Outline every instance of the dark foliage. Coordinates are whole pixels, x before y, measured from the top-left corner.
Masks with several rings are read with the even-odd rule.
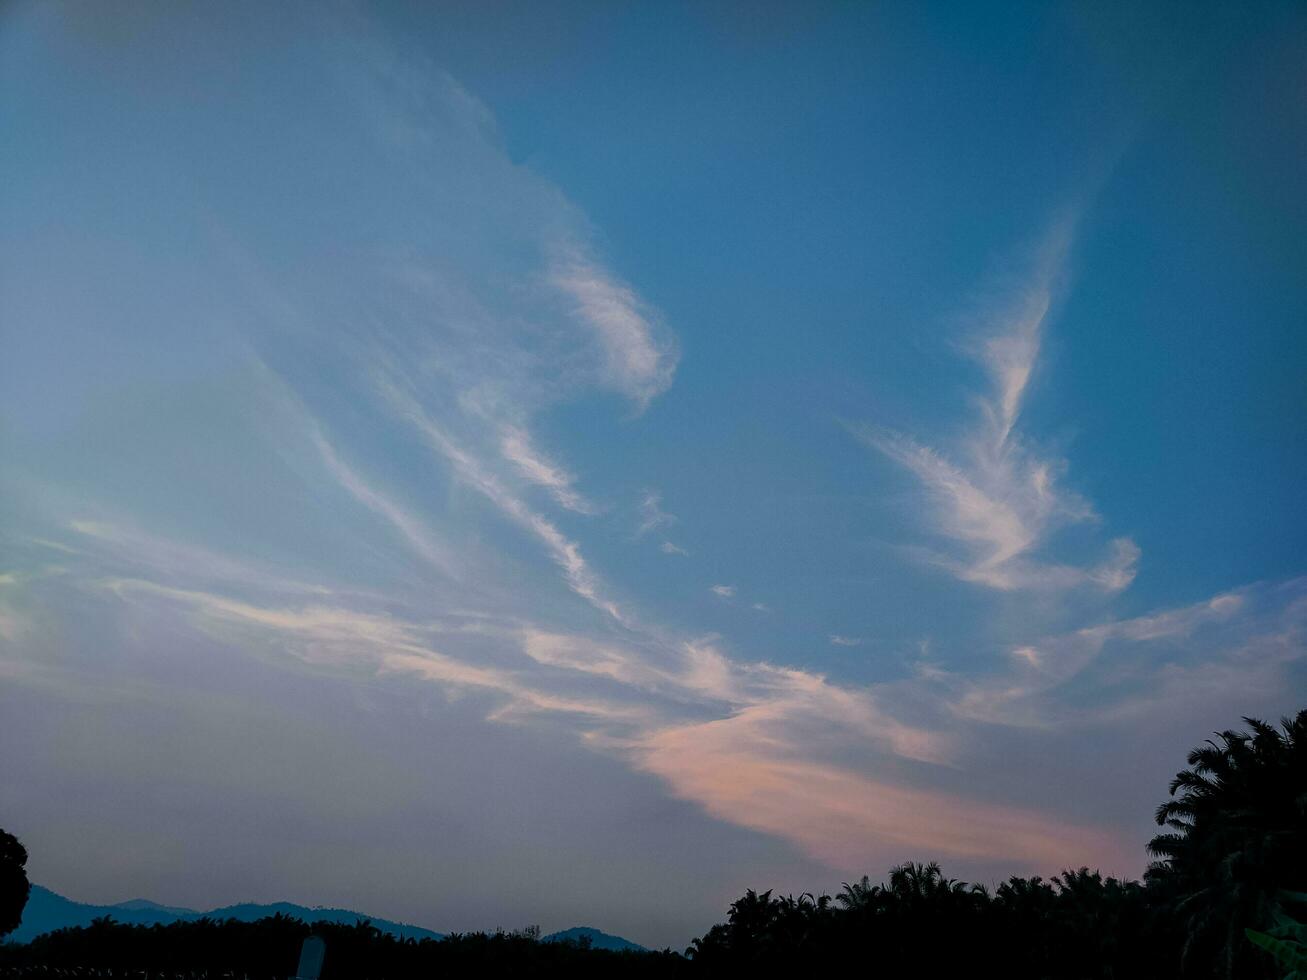
[[[533,932],[453,934],[442,940],[400,940],[362,921],[353,926],[324,922],[309,925],[297,919],[278,915],[253,922],[205,919],[150,926],[120,924],[104,917],[88,927],[59,930],[25,944],[0,946],[0,977],[143,975],[155,976],[285,978],[294,976],[302,941],[312,932],[325,938],[327,953],[321,980],[372,978],[466,976],[675,977],[686,962],[674,953],[594,950],[580,944],[538,941]]]
[[[30,885],[25,868],[28,856],[26,850],[16,837],[0,829],[0,937],[7,935],[19,926],[22,912],[28,900]]]
[[[1171,799],[1157,807],[1156,820],[1168,830],[1152,839],[1148,849],[1158,859],[1145,874],[1151,892],[1175,914],[1183,930],[1183,955],[1188,972],[1196,976],[1256,978],[1276,976],[1266,956],[1246,941],[1244,928],[1265,929],[1275,920],[1282,891],[1307,892],[1307,713],[1306,709],[1292,719],[1282,719],[1280,730],[1260,720],[1244,718],[1250,732],[1225,731],[1188,754],[1188,768],[1177,774],[1170,787]]]
[[[953,976],[981,969],[998,969],[1009,978],[1166,978],[1176,976],[1175,944],[1138,883],[1117,881],[1083,869],[1065,873],[1048,883],[1039,878],[1012,878],[993,891],[945,877],[937,864],[905,864],[892,870],[887,885],[873,884],[866,878],[845,886],[833,901],[826,896],[776,897],[751,892],[731,906],[727,923],[715,927],[686,951],[703,976],[729,976],[742,969],[831,969],[859,963],[874,963],[874,976]]]
[[[1267,942],[1307,942],[1307,930],[1286,915],[1281,905],[1307,894],[1307,710],[1275,727],[1247,717],[1248,732],[1226,731],[1192,752],[1155,817],[1169,829],[1148,845],[1156,859],[1143,882],[1120,881],[1083,869],[1065,872],[1052,880],[1012,878],[993,891],[946,878],[937,865],[906,864],[892,870],[887,885],[872,884],[866,876],[834,897],[775,897],[750,891],[730,908],[727,921],[694,942],[687,953],[707,974],[725,976],[742,969],[805,969],[874,963],[875,975],[953,976],[979,967],[1012,978],[1268,978],[1281,976]],[[1281,962],[1292,953],[1277,945]],[[1247,930],[1269,939],[1248,940]]]

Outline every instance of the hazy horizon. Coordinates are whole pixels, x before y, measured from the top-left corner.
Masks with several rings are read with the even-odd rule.
[[[1084,865],[1136,878],[1169,780],[1209,732],[1301,709],[1307,687],[1307,192],[1307,10],[1293,3],[1099,10],[1096,5],[55,3],[9,3],[0,21],[0,824],[28,846],[31,880],[84,903],[147,899],[196,909],[270,900],[349,908],[438,930],[589,925],[654,948],[682,948],[746,889],[827,890],[906,860],[940,860],[949,876],[984,882]]]

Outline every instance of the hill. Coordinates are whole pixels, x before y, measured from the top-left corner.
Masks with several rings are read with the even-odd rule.
[[[635,951],[646,951],[646,948],[621,937],[605,933],[591,927],[573,927],[573,928],[550,934],[541,938],[543,942],[567,942],[584,943],[587,939],[591,948],[618,951],[628,950]]]
[[[249,922],[279,914],[311,923],[322,921],[350,925],[365,919],[382,932],[400,939],[443,939],[443,934],[424,928],[338,908],[308,907],[288,902],[235,904],[205,911],[164,905],[140,898],[109,905],[99,905],[77,902],[38,885],[33,885],[20,927],[7,937],[8,942],[26,943],[38,936],[61,928],[87,926],[95,919],[108,916],[123,924],[140,925],[166,924],[177,921],[194,921],[203,918]],[[646,947],[590,927],[575,927],[542,937],[543,942],[588,942],[593,949],[643,951]]]
[[[136,899],[112,905],[96,905],[77,902],[34,884],[20,926],[6,940],[14,942],[27,942],[39,935],[62,928],[89,925],[94,919],[108,916],[124,924],[153,925],[204,918],[252,921],[279,913],[308,922],[326,921],[350,925],[360,920],[368,920],[375,928],[398,938],[443,938],[442,934],[410,924],[400,923],[344,909],[310,907],[284,902],[266,904],[244,903],[203,911],[161,905],[145,899]]]

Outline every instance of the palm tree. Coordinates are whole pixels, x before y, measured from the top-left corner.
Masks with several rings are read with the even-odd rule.
[[[842,892],[834,898],[846,911],[868,910],[874,908],[883,892],[881,886],[872,884],[868,876],[863,875],[859,881],[852,884],[846,882],[842,883]]]
[[[1157,807],[1156,822],[1168,828],[1147,845],[1156,860],[1147,871],[1148,884],[1166,899],[1179,920],[1184,936],[1182,958],[1186,971],[1226,977],[1264,975],[1267,968],[1242,935],[1245,927],[1260,929],[1272,921],[1278,890],[1307,891],[1307,713],[1304,709],[1294,719],[1282,718],[1281,730],[1257,719],[1243,718],[1251,732],[1224,731],[1188,755],[1189,768],[1179,772],[1170,785],[1171,799]]]

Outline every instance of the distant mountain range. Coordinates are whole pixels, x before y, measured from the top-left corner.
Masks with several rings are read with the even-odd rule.
[[[244,903],[204,911],[163,905],[144,899],[136,899],[112,905],[95,905],[76,902],[38,885],[33,885],[19,928],[6,937],[6,941],[24,943],[42,934],[62,928],[89,925],[94,919],[109,916],[121,923],[149,925],[204,918],[252,921],[279,913],[311,923],[319,921],[348,924],[365,919],[381,931],[400,938],[441,939],[444,935],[418,926],[392,921],[344,909],[312,907],[283,902],[267,904]],[[640,945],[589,927],[576,927],[542,937],[544,942],[589,940],[592,948],[616,950],[642,950]]]

